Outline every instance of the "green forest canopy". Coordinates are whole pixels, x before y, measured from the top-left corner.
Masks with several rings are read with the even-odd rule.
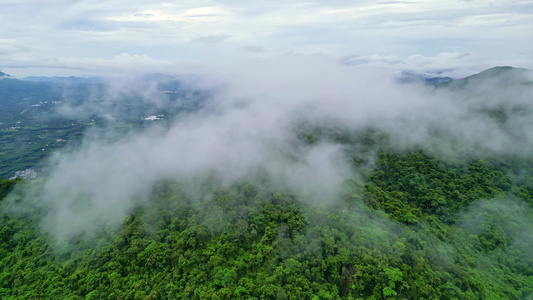
[[[517,169],[510,163],[474,160],[451,166],[420,151],[380,152],[376,166],[363,182],[348,178],[344,193],[336,202],[326,205],[310,204],[289,191],[270,186],[268,175],[261,174],[254,180],[246,180],[225,188],[212,187],[210,200],[194,201],[182,192],[178,182],[165,181],[154,187],[149,205],[139,207],[123,219],[119,229],[102,229],[91,236],[82,235],[70,241],[57,241],[39,226],[39,215],[23,216],[3,214],[0,224],[2,241],[0,251],[0,294],[3,299],[206,299],[527,299],[533,296],[533,260],[529,254],[532,246],[533,187],[513,174]],[[3,180],[1,186],[3,194],[13,187],[14,181]],[[6,198],[1,204],[4,209],[17,204]],[[46,208],[40,208],[39,213],[44,215]]]
[[[337,197],[318,204],[276,181],[260,168],[251,176],[228,185],[218,184],[217,178],[206,179],[201,197],[189,195],[181,182],[169,179],[156,183],[144,204],[130,210],[117,227],[96,223],[97,231],[89,231],[67,239],[60,238],[44,226],[45,217],[55,212],[45,203],[25,201],[28,180],[0,180],[0,299],[533,299],[533,195],[533,160],[529,155],[475,152],[451,159],[442,152],[417,147],[391,148],[389,135],[374,129],[357,134],[333,128],[305,127],[297,136],[303,143],[312,144],[327,140],[343,145],[351,168],[361,170],[360,176],[347,177]],[[484,114],[512,134],[518,133],[508,123],[516,116],[525,117],[523,107],[476,108],[473,113]],[[476,81],[475,77],[447,84],[454,88]],[[39,180],[28,183],[33,186],[40,185]]]

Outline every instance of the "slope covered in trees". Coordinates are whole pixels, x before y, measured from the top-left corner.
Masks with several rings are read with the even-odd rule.
[[[533,262],[530,257],[532,220],[533,188],[519,184],[505,174],[511,170],[483,160],[470,161],[452,167],[419,151],[400,153],[380,153],[378,162],[364,185],[353,179],[347,180],[345,193],[336,202],[323,205],[312,205],[288,191],[269,188],[269,176],[258,176],[257,180],[237,183],[227,188],[213,188],[204,202],[191,201],[176,182],[161,182],[153,191],[150,203],[131,212],[116,230],[102,230],[90,236],[81,236],[69,241],[55,241],[38,227],[39,216],[3,215],[1,222],[2,229],[0,291],[2,299],[43,299],[48,298],[81,299],[173,299],[177,298],[256,299],[337,299],[526,299],[533,295]],[[2,189],[10,189],[10,181],[3,181]],[[1,206],[13,205],[5,199]]]
[[[504,151],[490,143],[481,143],[478,137],[467,139],[457,137],[454,131],[428,126],[433,135],[429,141],[402,144],[390,133],[379,127],[350,129],[333,122],[316,123],[303,121],[294,126],[299,147],[313,147],[327,142],[341,146],[347,168],[352,171],[335,195],[327,197],[305,194],[267,169],[259,166],[237,180],[224,181],[224,174],[214,172],[194,179],[198,189],[192,189],[184,182],[170,176],[159,180],[115,223],[105,218],[94,218],[92,226],[65,236],[50,221],[64,216],[58,208],[73,212],[91,210],[90,196],[79,192],[77,201],[67,202],[68,207],[54,206],[54,199],[38,198],[41,191],[55,187],[45,178],[23,181],[4,180],[0,182],[0,299],[411,299],[533,299],[533,180],[533,161],[525,146],[528,126],[518,126],[527,120],[530,105],[521,97],[518,110],[511,101],[497,101],[489,97],[477,102],[473,100],[481,90],[472,89],[472,94],[461,93],[466,114],[495,126],[502,141],[516,141]],[[51,195],[57,197],[77,191],[67,188]],[[151,180],[147,177],[136,183]]]

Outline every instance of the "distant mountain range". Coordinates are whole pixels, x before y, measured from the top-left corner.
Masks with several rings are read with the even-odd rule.
[[[453,80],[453,78],[445,76],[446,77],[436,76],[431,76],[414,72],[408,71],[403,71],[401,75],[398,80],[398,82],[403,83],[423,82],[427,84],[439,84],[451,81]]]
[[[481,84],[485,85],[489,83],[496,86],[505,86],[510,84],[533,85],[533,72],[530,70],[522,68],[516,68],[508,66],[497,66],[464,78],[444,82],[440,85],[453,89],[460,89],[468,85],[476,86]]]
[[[525,80],[523,79],[533,72],[527,69],[508,66],[498,66],[486,70],[479,73],[468,76],[464,78],[455,79],[448,76],[433,76],[413,71],[403,71],[398,78],[398,83],[407,83],[422,82],[426,84],[448,86],[451,88],[459,88],[466,84],[475,83],[485,80],[489,80],[496,77],[501,84],[520,81],[521,84],[533,84],[533,79]],[[30,76],[19,80],[45,83],[52,84],[68,85],[83,84],[95,84],[105,82],[104,78],[95,76],[91,77],[75,77],[77,76],[62,77]],[[176,81],[175,77],[163,74],[149,74],[144,76],[144,79],[156,81],[162,83]],[[5,78],[9,78],[14,79],[11,75],[4,73],[0,71],[0,79]]]
[[[103,81],[103,79],[99,77],[77,77],[73,76],[65,77],[51,77],[37,76],[33,76],[31,77],[25,77],[24,80],[32,81],[49,83],[54,84],[71,84],[94,83],[99,83]]]
[[[500,84],[519,83],[524,84],[522,83],[528,84],[532,79],[527,76],[532,73],[530,70],[522,68],[516,68],[509,66],[498,66],[486,70],[479,73],[468,76],[464,78],[455,79],[447,76],[432,76],[411,71],[403,71],[398,79],[398,82],[403,83],[423,82],[427,84],[446,86],[453,89],[457,88],[461,88],[468,84],[477,84],[489,80],[497,79]]]

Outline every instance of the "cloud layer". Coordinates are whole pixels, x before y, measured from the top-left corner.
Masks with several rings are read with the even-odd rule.
[[[469,80],[470,84],[456,91],[441,90],[414,84],[398,84],[394,74],[378,68],[346,67],[329,58],[312,56],[300,56],[275,59],[253,60],[227,68],[212,68],[203,70],[203,81],[195,80],[197,88],[217,88],[212,100],[203,110],[178,119],[168,127],[151,127],[143,132],[136,132],[112,142],[88,135],[79,150],[66,154],[58,154],[51,159],[49,173],[43,186],[35,185],[39,190],[29,197],[33,201],[48,203],[54,208],[44,223],[62,238],[91,230],[100,222],[117,224],[123,215],[146,200],[154,184],[161,180],[170,179],[181,182],[193,199],[206,177],[215,176],[224,185],[248,176],[258,169],[263,169],[279,184],[291,188],[310,201],[324,203],[336,198],[345,179],[360,175],[347,161],[344,145],[325,139],[315,144],[306,144],[297,138],[299,125],[330,126],[353,132],[376,127],[391,136],[391,146],[400,149],[418,146],[446,159],[496,153],[523,155],[533,148],[533,109],[530,99],[531,86],[521,83],[532,78],[519,76],[501,87],[490,82],[491,74],[483,81]],[[485,112],[495,108],[513,117],[506,122],[498,123]],[[131,79],[124,81],[134,86],[143,86]],[[109,84],[120,92],[125,86]]]
[[[533,44],[530,25],[533,21],[533,4],[529,1],[359,1],[351,3],[344,1],[293,1],[289,3],[278,1],[247,2],[243,1],[215,1],[211,0],[170,2],[132,1],[125,5],[120,1],[50,1],[40,4],[24,1],[3,1],[0,5],[0,18],[4,27],[0,36],[0,69],[18,76],[41,75],[91,74],[120,70],[134,70],[148,60],[159,65],[172,64],[176,69],[182,64],[197,64],[241,61],[252,57],[273,55],[277,56],[285,53],[322,54],[338,58],[353,55],[367,58],[367,62],[395,64],[402,68],[471,67],[475,72],[494,65],[511,65],[523,67],[532,67]],[[454,58],[443,57],[442,53],[454,53]]]

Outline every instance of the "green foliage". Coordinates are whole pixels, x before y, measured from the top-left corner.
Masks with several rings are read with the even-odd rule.
[[[20,179],[11,180],[5,179],[0,179],[0,201],[12,190],[17,183],[21,181]]]
[[[327,205],[311,205],[290,191],[274,189],[267,178],[260,182],[244,181],[222,188],[212,185],[205,192],[211,195],[202,201],[193,201],[172,181],[161,182],[154,187],[149,203],[124,216],[119,230],[103,229],[91,236],[81,235],[60,246],[50,234],[41,230],[39,216],[21,216],[5,213],[0,217],[0,298],[5,299],[265,299],[526,299],[533,296],[533,261],[528,254],[532,246],[533,217],[526,183],[510,179],[511,167],[479,160],[449,166],[421,152],[380,152],[376,166],[362,184],[360,180],[348,179],[344,196]],[[0,185],[4,194],[12,188],[16,181],[3,180]],[[2,200],[2,209],[7,212],[14,203]],[[516,198],[519,193],[527,196],[523,201]]]
[[[416,216],[433,215],[448,223],[455,221],[456,212],[472,203],[476,199],[493,197],[511,192],[511,183],[504,173],[498,170],[490,163],[482,160],[474,161],[458,166],[448,166],[422,152],[392,153],[381,152],[379,156],[379,164],[376,172],[371,175],[371,181],[366,188],[370,191],[367,203],[376,208],[382,208],[399,221],[409,224],[416,223]]]

